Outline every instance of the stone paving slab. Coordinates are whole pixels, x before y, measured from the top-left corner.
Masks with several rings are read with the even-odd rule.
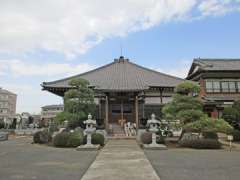
[[[160,180],[160,179],[146,157],[142,149],[141,150],[136,141],[137,140],[109,140],[105,147],[103,149],[98,155],[96,159],[85,174],[81,180]]]

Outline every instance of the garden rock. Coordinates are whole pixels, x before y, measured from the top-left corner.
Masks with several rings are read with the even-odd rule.
[[[8,133],[6,132],[0,132],[0,141],[4,141],[8,140]]]

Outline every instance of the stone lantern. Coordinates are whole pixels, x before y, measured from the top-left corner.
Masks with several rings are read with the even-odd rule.
[[[89,113],[88,118],[85,122],[84,120],[84,124],[86,124],[86,129],[84,131],[87,136],[87,143],[84,145],[79,146],[77,149],[78,150],[95,150],[99,149],[100,145],[93,145],[91,142],[91,138],[92,134],[96,131],[96,120],[94,120],[92,119],[92,115],[90,114]]]
[[[159,130],[161,123],[158,119],[157,121],[156,118],[155,114],[152,114],[151,117],[152,118],[148,120],[147,123],[148,130],[152,133],[152,143],[150,144],[144,144],[144,148],[149,149],[166,149],[166,146],[162,144],[157,144],[156,139],[157,141],[157,136],[156,134]]]

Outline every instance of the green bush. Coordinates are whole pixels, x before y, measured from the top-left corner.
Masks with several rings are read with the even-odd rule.
[[[68,142],[70,134],[69,132],[61,132],[63,133],[59,133],[54,136],[53,141],[53,145],[56,147],[68,147]]]
[[[144,132],[141,136],[140,138],[142,143],[145,144],[151,144],[152,142],[152,133],[150,132]],[[156,140],[158,144],[164,144],[165,142],[163,137],[161,136],[157,136],[157,140]]]
[[[202,139],[188,140],[187,139],[179,141],[179,145],[182,147],[185,147],[197,149],[219,149],[221,148],[221,144],[218,140],[212,139]]]
[[[95,145],[99,145],[103,146],[105,143],[105,139],[103,135],[99,133],[93,133],[91,137],[92,139],[91,138],[91,143]],[[84,136],[83,144],[86,144],[87,142],[87,135]]]
[[[78,133],[80,132],[75,132],[73,133],[69,133],[69,137],[67,145],[67,147],[77,147],[81,145],[82,143],[83,145],[83,138],[82,134]]]
[[[218,136],[216,132],[214,131],[203,131],[202,134],[203,138],[206,139],[213,139],[218,140]]]
[[[51,141],[51,134],[47,132],[49,131],[45,130],[42,130],[44,131],[39,131],[34,134],[33,137],[33,142],[36,143],[41,144],[45,144]]]
[[[240,131],[238,130],[233,130],[228,134],[231,134],[233,137],[233,141],[240,141]]]
[[[104,140],[105,140],[103,135],[99,133],[93,133],[92,136],[92,144],[100,144],[102,147],[104,144]]]
[[[80,131],[76,131],[74,132],[63,132],[56,135],[53,139],[53,145],[56,147],[76,147],[82,144],[83,144],[83,137],[82,133],[78,132]]]
[[[200,120],[184,125],[184,129],[186,129],[190,130],[194,132],[197,132],[210,131],[208,130],[213,131],[227,133],[233,129],[231,125],[224,120],[222,119],[216,119],[205,117]]]

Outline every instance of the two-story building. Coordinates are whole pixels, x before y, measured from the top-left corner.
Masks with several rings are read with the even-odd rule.
[[[200,96],[203,101],[204,105],[204,111],[208,113],[212,117],[221,117],[223,109],[227,106],[231,106],[236,100],[240,100],[240,59],[202,59],[194,59],[186,79],[199,82],[201,89]]]
[[[51,122],[57,115],[59,113],[64,111],[64,105],[60,104],[58,105],[47,105],[42,107],[41,110],[42,108],[41,113],[41,120],[44,125],[47,126],[49,122]]]

